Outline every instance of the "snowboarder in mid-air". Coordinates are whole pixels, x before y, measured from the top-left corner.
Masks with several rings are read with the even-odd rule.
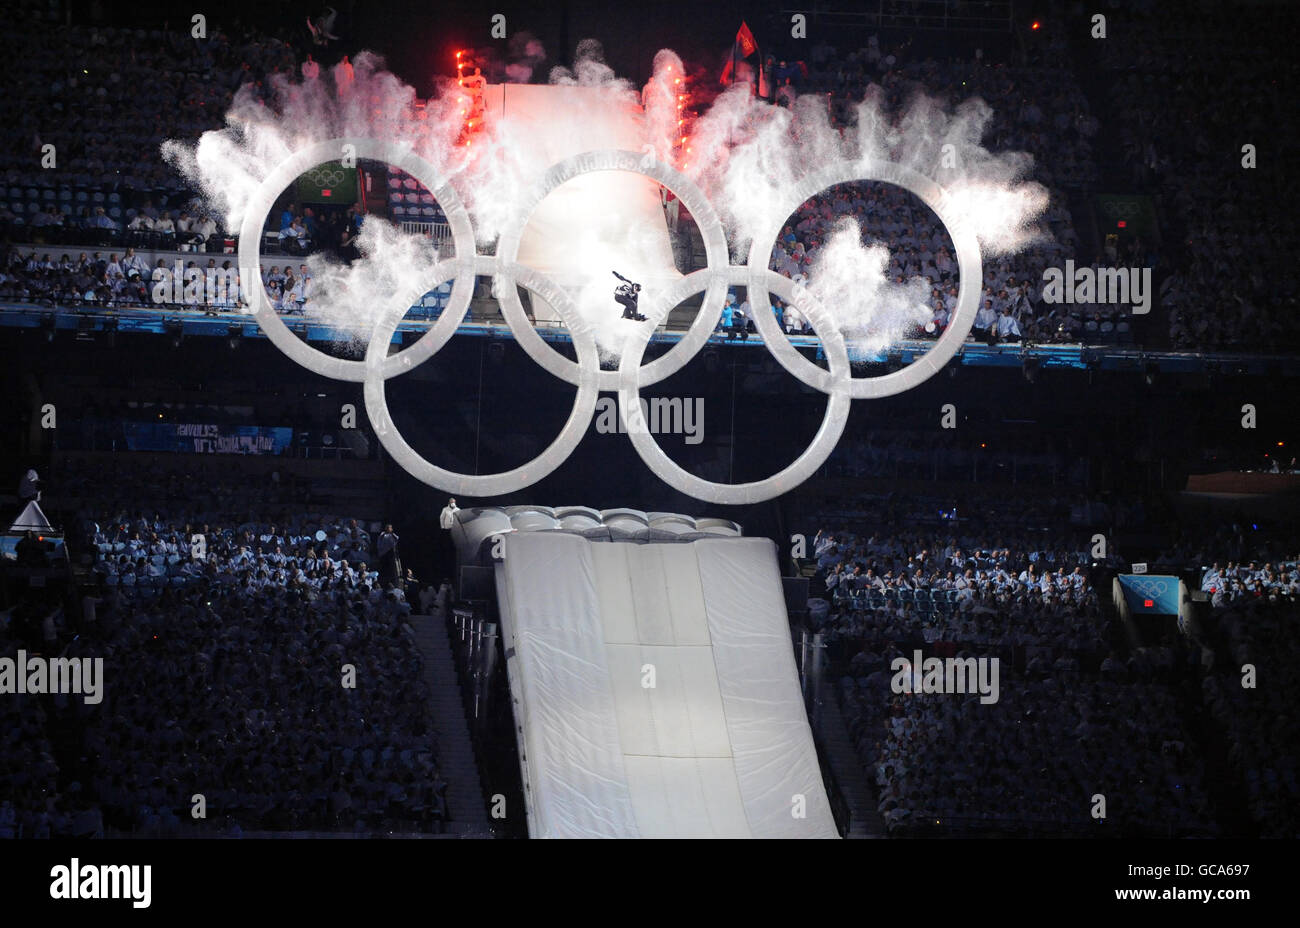
[[[615,300],[624,307],[622,318],[638,321],[644,321],[648,318],[638,312],[638,302],[641,285],[624,277],[616,271],[612,271],[613,275],[623,282],[615,287]]]

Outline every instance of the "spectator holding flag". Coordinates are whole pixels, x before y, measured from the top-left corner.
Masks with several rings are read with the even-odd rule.
[[[758,53],[759,49],[757,42],[747,24],[743,21],[736,35],[733,47],[723,68],[720,80],[723,85],[730,85],[736,78],[747,82],[751,80],[748,70],[742,74],[740,64]],[[755,59],[758,63],[757,88],[757,95],[766,99],[769,95],[768,82],[760,55]]]

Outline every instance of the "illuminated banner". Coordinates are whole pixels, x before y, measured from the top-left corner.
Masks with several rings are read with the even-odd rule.
[[[296,196],[299,201],[313,203],[340,203],[347,205],[356,201],[358,188],[356,167],[345,167],[341,161],[334,161],[318,165],[308,170],[298,178],[296,185]]]
[[[1179,577],[1143,574],[1121,574],[1118,578],[1126,602],[1133,615],[1151,614],[1162,615],[1177,615],[1179,611]]]
[[[127,448],[133,451],[159,451],[184,453],[249,454],[277,455],[290,447],[293,437],[293,428],[179,423],[124,423]]]
[[[1121,195],[1104,194],[1095,196],[1095,203],[1101,222],[1101,227],[1104,233],[1125,231],[1145,237],[1149,241],[1159,241],[1159,229],[1154,202],[1151,197],[1143,195]]]

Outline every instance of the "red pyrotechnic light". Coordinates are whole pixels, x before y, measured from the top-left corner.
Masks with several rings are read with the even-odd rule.
[[[1040,27],[1040,21],[1034,21],[1031,25],[1031,30],[1038,30]]]

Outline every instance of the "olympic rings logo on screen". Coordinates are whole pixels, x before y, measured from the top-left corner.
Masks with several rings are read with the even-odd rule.
[[[305,176],[314,186],[325,188],[337,186],[343,182],[346,175],[342,168],[333,168],[317,167],[307,172]]]
[[[746,264],[731,265],[725,233],[717,212],[695,183],[669,165],[634,151],[592,150],[553,164],[522,203],[514,222],[498,241],[493,255],[479,253],[469,212],[453,184],[407,147],[377,140],[340,138],[314,144],[293,154],[266,177],[248,201],[239,235],[239,266],[258,269],[262,226],[279,193],[300,175],[336,158],[347,144],[357,157],[387,162],[419,180],[444,209],[455,246],[455,256],[434,263],[419,292],[377,294],[384,306],[363,360],[337,359],[309,345],[291,332],[258,285],[248,289],[250,310],[269,339],[296,363],[331,379],[363,383],[366,410],[381,444],[404,469],[425,483],[458,496],[493,497],[529,486],[553,472],[574,451],[589,427],[600,391],[617,392],[622,409],[639,409],[639,390],[679,372],[707,342],[720,318],[729,286],[745,286],[751,294],[770,293],[797,307],[820,337],[829,367],[824,369],[798,352],[782,332],[773,313],[754,313],[754,320],[764,343],[787,372],[829,397],[822,424],[807,449],[785,469],[762,480],[740,484],[713,483],[684,470],[663,452],[641,417],[628,416],[627,433],[642,460],[666,483],[696,499],[737,506],[772,499],[804,483],[829,458],[844,429],[852,400],[890,396],[919,385],[942,369],[962,346],[977,313],[983,276],[981,253],[975,233],[956,214],[947,192],[931,178],[892,162],[870,159],[824,165],[791,187],[774,215],[789,216],[808,198],[836,184],[879,180],[907,189],[928,205],[944,225],[954,244],[960,276],[958,304],[949,326],[930,350],[903,369],[875,377],[853,377],[845,340],[826,308],[803,287],[769,269],[769,258],[780,230],[780,220],[756,234]],[[492,277],[508,327],[529,357],[555,376],[578,387],[573,408],[559,435],[538,457],[509,471],[484,475],[459,474],[432,464],[411,448],[394,424],[386,399],[385,381],[424,362],[447,343],[467,314],[476,275]],[[704,241],[707,265],[656,291],[644,291],[639,308],[651,324],[638,327],[626,346],[617,370],[602,370],[593,331],[568,292],[541,273],[516,261],[523,231],[538,203],[563,183],[583,174],[614,171],[637,173],[652,178],[676,195],[695,219]],[[433,326],[415,342],[390,356],[387,348],[403,316],[423,294],[449,281],[454,282],[448,305]],[[577,362],[562,356],[541,337],[527,317],[517,290],[521,285],[557,309],[575,344]],[[703,305],[685,335],[666,353],[643,366],[643,354],[656,327],[685,299],[703,292]]]
[[[1166,595],[1169,591],[1169,582],[1166,580],[1150,578],[1140,579],[1130,578],[1128,582],[1132,589],[1149,599],[1157,599]]]

